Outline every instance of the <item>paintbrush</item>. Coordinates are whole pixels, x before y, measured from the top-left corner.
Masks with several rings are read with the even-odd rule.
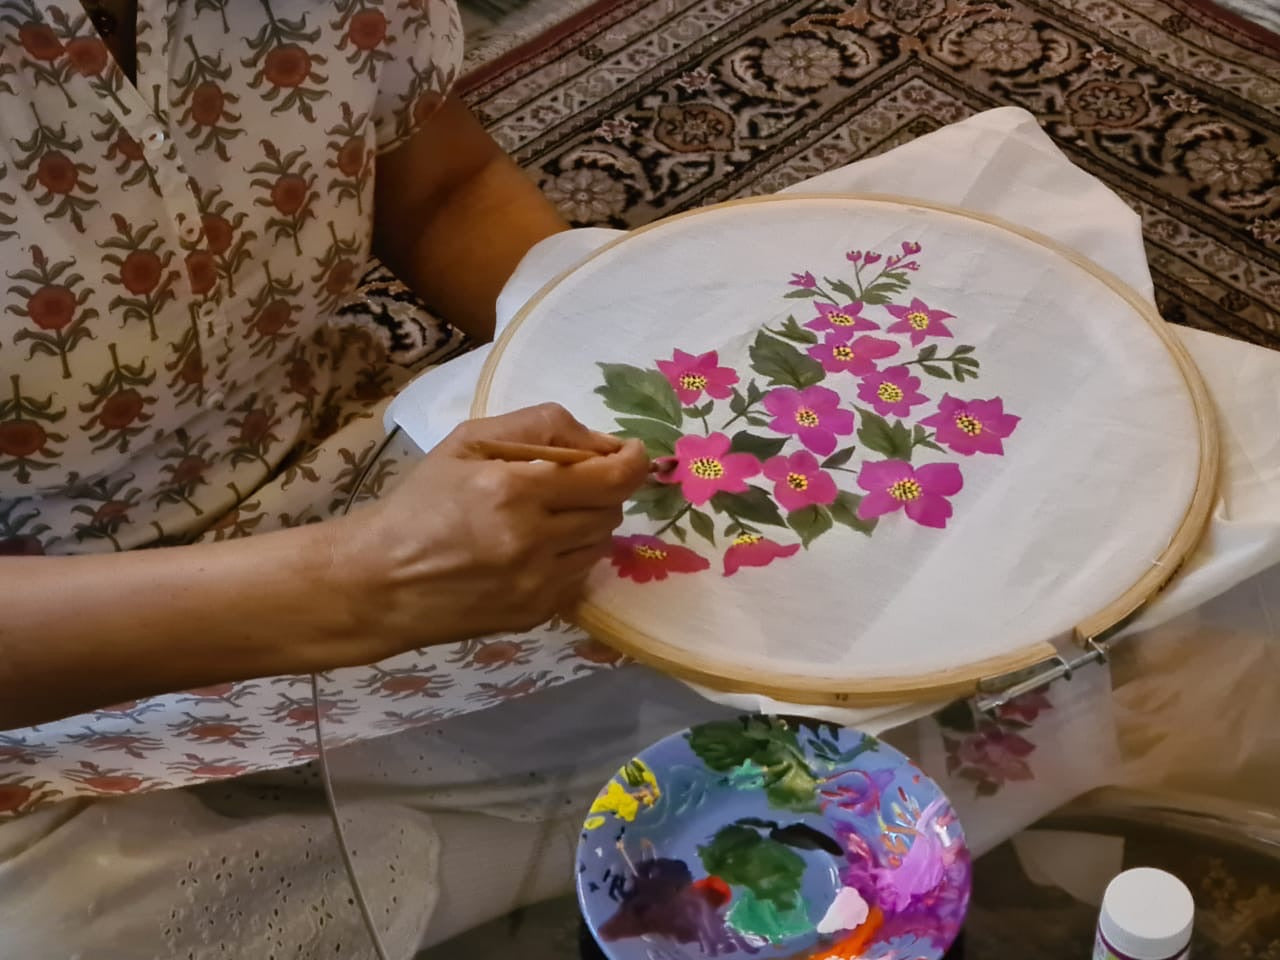
[[[542,461],[564,465],[576,464],[600,455],[590,450],[506,441],[478,440],[471,445],[476,452],[489,459],[524,462]],[[661,457],[650,462],[649,472],[660,479],[675,468],[675,457]]]

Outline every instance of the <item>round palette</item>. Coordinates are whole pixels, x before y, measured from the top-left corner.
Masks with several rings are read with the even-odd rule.
[[[691,960],[695,958],[746,956],[795,960],[903,960],[934,960],[943,956],[961,929],[970,896],[971,865],[961,826],[940,788],[900,751],[857,731],[807,719],[748,716],[693,727],[659,741],[627,764],[606,784],[590,808],[578,847],[577,892],[584,919],[610,960]]]

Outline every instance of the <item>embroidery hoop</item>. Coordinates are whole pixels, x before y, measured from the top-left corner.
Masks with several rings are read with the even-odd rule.
[[[1020,643],[1006,653],[976,658],[964,665],[888,676],[820,676],[817,672],[763,671],[735,662],[726,642],[723,656],[714,657],[653,636],[588,598],[575,617],[581,628],[632,658],[689,681],[726,691],[762,694],[790,702],[841,705],[872,705],[996,693],[993,704],[1070,673],[1081,664],[1104,660],[1111,638],[1166,586],[1203,536],[1215,501],[1220,455],[1218,431],[1210,396],[1191,358],[1153,307],[1123,281],[1080,254],[1043,235],[995,217],[952,206],[899,196],[872,194],[795,194],[730,201],[686,212],[640,228],[598,249],[578,264],[552,279],[518,312],[496,342],[482,370],[471,410],[472,417],[489,416],[496,377],[505,371],[512,341],[566,280],[623,244],[691,219],[742,207],[821,202],[858,203],[952,216],[1006,232],[1067,263],[1100,282],[1141,318],[1175,365],[1193,413],[1198,456],[1194,484],[1172,536],[1141,574],[1061,635]]]

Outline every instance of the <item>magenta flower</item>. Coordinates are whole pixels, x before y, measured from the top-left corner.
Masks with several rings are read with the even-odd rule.
[[[814,289],[817,285],[816,277],[810,272],[803,273],[793,273],[791,281],[789,281],[789,285],[805,289]]]
[[[775,499],[786,511],[795,511],[814,504],[825,505],[834,502],[838,494],[837,486],[829,474],[822,470],[818,460],[806,449],[788,456],[776,456],[765,462],[763,470],[764,476],[775,482]]]
[[[856,332],[868,330],[879,330],[878,325],[861,315],[862,303],[852,303],[841,305],[821,303],[815,305],[819,315],[804,324],[807,328],[821,332],[828,331],[850,335]]]
[[[928,397],[919,391],[921,380],[911,375],[907,367],[895,366],[882,371],[874,371],[863,377],[859,386],[858,395],[860,399],[872,405],[875,412],[881,416],[909,417],[912,407],[928,401]]]
[[[868,252],[865,256],[864,263],[868,265],[878,262],[883,256],[879,253]]]
[[[751,454],[729,453],[730,438],[722,433],[714,433],[708,436],[684,435],[675,444],[676,467],[661,478],[661,482],[680,484],[683,495],[688,502],[696,506],[704,504],[717,492],[741,493],[747,489],[746,479],[761,473],[761,463]]]
[[[856,512],[861,519],[870,520],[903,508],[909,518],[922,525],[935,528],[944,528],[952,513],[951,504],[946,498],[959,492],[964,484],[958,465],[951,463],[931,464],[915,468],[905,461],[887,460],[864,463],[857,478],[858,485],[867,491]]]
[[[787,387],[776,388],[764,396],[763,405],[774,418],[769,427],[777,433],[796,435],[808,450],[826,457],[833,452],[837,444],[836,435],[850,435],[854,430],[853,412],[839,408],[840,397],[834,390],[819,386],[812,386],[803,390]]]
[[[709,568],[710,564],[706,558],[685,547],[668,543],[654,536],[638,534],[630,536],[613,536],[611,562],[617,570],[619,576],[643,583],[653,580],[665,580],[670,573],[688,573],[701,571]]]
[[[1034,779],[1027,758],[1036,750],[1033,744],[1018,734],[991,727],[982,732],[964,738],[956,752],[958,760],[964,765],[981,771],[998,784],[1010,781],[1024,781]]]
[[[846,253],[846,259],[851,262],[856,263],[860,261],[863,255],[862,251],[850,251]]]
[[[948,319],[955,319],[953,315],[941,310],[931,310],[920,298],[914,298],[909,306],[893,305],[885,306],[889,313],[899,320],[887,328],[888,333],[910,333],[910,341],[913,346],[919,345],[927,336],[948,337],[954,336],[944,322]]]
[[[921,244],[917,242],[902,242],[902,251],[904,255],[914,255],[920,253],[922,248]]]
[[[887,339],[865,336],[849,340],[847,334],[829,331],[821,344],[808,348],[809,355],[820,362],[828,373],[843,371],[858,375],[874,372],[877,368],[876,361],[896,354],[899,350],[898,344]]]
[[[764,567],[776,559],[792,556],[800,550],[800,544],[785,546],[756,534],[744,533],[736,537],[724,555],[723,564],[724,576],[731,576],[743,567]]]
[[[1021,418],[1004,412],[1002,399],[998,397],[987,400],[962,401],[945,393],[939,404],[939,412],[921,421],[922,426],[933,428],[936,432],[936,440],[956,452],[967,456],[976,452],[1003,455],[1004,451],[1002,441],[1013,432]]]
[[[712,398],[723,399],[731,397],[733,386],[739,380],[738,374],[731,368],[718,366],[718,351],[710,351],[697,356],[675,349],[671,360],[657,362],[657,366],[671,384],[682,404],[688,405],[696,402],[704,391]]]

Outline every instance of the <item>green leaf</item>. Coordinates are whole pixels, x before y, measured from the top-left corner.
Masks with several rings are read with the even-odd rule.
[[[691,509],[688,515],[690,525],[694,531],[714,545],[716,541],[715,537],[714,522],[710,516],[695,509]]]
[[[705,418],[714,410],[715,400],[709,400],[701,406],[697,408],[697,416],[700,418]]]
[[[974,351],[975,347],[971,345],[960,345],[954,349],[952,356],[957,357],[967,354],[970,354]]]
[[[908,286],[908,281],[905,274],[899,271],[891,271],[884,274],[874,283],[865,288],[862,297],[863,302],[874,305],[888,303]]]
[[[682,435],[678,430],[668,424],[656,420],[635,418],[620,418],[616,421],[620,429],[613,432],[614,436],[630,439],[638,439],[643,442],[650,457],[674,456],[674,446]]]
[[[866,535],[870,537],[878,523],[878,518],[863,520],[858,516],[857,511],[862,499],[860,495],[845,491],[841,491],[834,502],[828,507],[831,517],[834,521]]]
[[[749,352],[753,369],[772,384],[795,387],[800,389],[820,383],[825,377],[825,372],[819,363],[790,344],[769,335],[762,329],[758,334]]]
[[[864,446],[891,459],[910,460],[913,443],[911,433],[901,421],[896,421],[891,425],[883,418],[871,411],[858,408],[861,425],[858,431],[858,437]]]
[[[931,344],[922,348],[920,351],[917,359],[922,360],[931,360],[936,354],[938,348],[936,344]]]
[[[849,446],[834,453],[821,462],[821,467],[828,469],[844,466],[852,457],[856,450],[856,446]]]
[[[780,526],[786,525],[774,501],[766,491],[750,485],[745,493],[731,493],[722,491],[713,495],[710,501],[712,508],[740,520],[769,525]]]
[[[819,338],[815,333],[800,326],[792,315],[788,317],[779,330],[770,330],[770,332],[779,337],[802,344],[816,344]]]
[[[851,301],[857,301],[859,297],[856,291],[848,284],[842,281],[834,280],[824,277],[831,289],[845,297]]]
[[[807,548],[814,539],[831,529],[832,525],[832,517],[826,509],[818,505],[811,505],[802,509],[790,512],[787,517],[787,523],[801,538],[802,545]]]
[[[810,298],[819,296],[817,290],[801,288],[787,292],[784,297],[793,299]]]
[[[682,423],[681,404],[666,377],[656,370],[646,370],[629,365],[599,363],[606,383],[594,391],[603,398],[608,408],[617,412],[660,420],[676,426]]]
[[[789,440],[785,437],[773,438],[761,436],[744,431],[735,434],[731,440],[730,451],[736,453],[749,453],[763,461],[778,455]]]
[[[748,400],[743,396],[736,386],[733,390],[733,394],[730,400],[730,410],[735,414],[743,414],[747,408],[748,404]]]
[[[771,421],[768,416],[762,414],[748,413],[745,418],[748,424],[759,427],[768,426]]]
[[[939,378],[948,380],[952,379],[952,375],[943,368],[933,364],[921,364],[921,370],[930,375]]]
[[[748,383],[747,396],[747,401],[749,405],[753,405],[763,398],[764,392],[753,379]]]
[[[669,532],[674,533],[677,538],[682,544],[687,542],[687,534],[683,527],[678,524],[674,524],[669,528]]]
[[[628,508],[627,513],[633,515],[645,515],[655,520],[670,520],[688,505],[678,484],[649,483],[639,489],[631,496],[632,506]]]
[[[977,368],[980,366],[978,359],[970,356],[957,356],[952,358],[953,363],[962,366]]]
[[[798,905],[801,883],[805,868],[805,859],[786,846],[766,838],[753,828],[736,824],[731,824],[721,828],[707,845],[697,847],[705,871],[731,885],[745,887],[760,901],[771,903],[778,911],[790,911]]]

